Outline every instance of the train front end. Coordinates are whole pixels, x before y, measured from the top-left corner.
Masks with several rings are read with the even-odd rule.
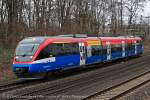
[[[41,44],[44,42],[45,38],[37,37],[31,37],[23,39],[21,42],[20,41],[16,49],[14,58],[13,63],[13,71],[18,78],[32,79],[35,78],[41,78],[41,76],[43,77],[42,73],[45,74],[44,71],[45,70],[40,69],[40,66],[35,66],[35,64],[33,64],[34,61],[36,57],[36,53],[37,53],[39,49]]]

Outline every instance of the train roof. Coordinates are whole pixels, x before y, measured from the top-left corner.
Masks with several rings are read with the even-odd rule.
[[[50,37],[39,36],[35,36],[37,37],[28,37],[22,40],[20,43],[21,44],[34,43],[41,43],[45,40],[49,38]]]
[[[72,35],[65,36],[67,35],[63,36],[65,35],[60,35],[58,36],[41,36],[29,37],[24,39],[20,42],[21,44],[32,43],[39,43],[40,44],[44,42],[45,40],[50,41],[56,41],[67,40],[69,42],[77,42],[89,40],[95,40],[100,39],[105,41],[110,40],[110,41],[113,40],[121,41],[122,40],[141,40],[141,38],[137,37],[128,37],[124,36],[118,37],[88,37],[84,35],[79,35],[76,37],[75,37]]]
[[[138,37],[127,37],[121,36],[123,37],[100,37],[101,39],[108,40],[115,40],[113,39],[122,40],[128,39],[131,40],[140,40],[142,38]]]

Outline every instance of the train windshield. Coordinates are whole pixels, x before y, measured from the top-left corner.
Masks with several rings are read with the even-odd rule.
[[[16,56],[25,56],[23,57],[28,56],[33,56],[37,49],[38,49],[39,45],[40,44],[22,44],[18,45],[18,46],[16,50]]]

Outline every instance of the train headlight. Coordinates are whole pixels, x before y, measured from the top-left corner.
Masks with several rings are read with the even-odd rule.
[[[18,59],[20,57],[17,56],[14,58]]]
[[[30,56],[31,60],[33,56]]]

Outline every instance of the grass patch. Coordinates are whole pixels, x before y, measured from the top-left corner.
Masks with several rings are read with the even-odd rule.
[[[11,64],[12,62],[13,57],[14,53],[14,50],[12,49],[1,47],[0,48],[0,62],[3,64]]]
[[[1,69],[0,78],[0,83],[2,81],[15,79],[16,78],[12,71],[12,62],[14,53],[14,49],[10,48],[7,48],[0,46],[0,71]]]

